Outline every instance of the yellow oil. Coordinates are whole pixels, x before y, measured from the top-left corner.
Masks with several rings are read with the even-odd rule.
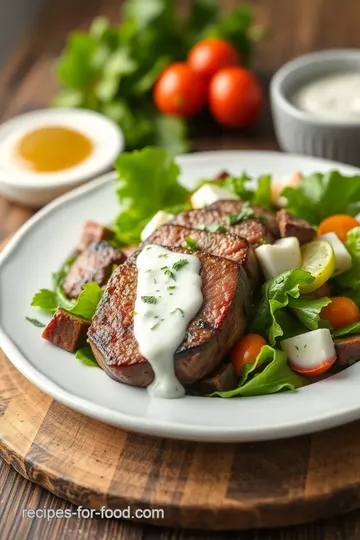
[[[91,154],[93,150],[93,144],[88,138],[79,132],[62,126],[49,126],[36,129],[26,134],[20,139],[15,148],[16,157],[23,167],[33,172],[48,173],[61,171],[78,165],[87,159]]]

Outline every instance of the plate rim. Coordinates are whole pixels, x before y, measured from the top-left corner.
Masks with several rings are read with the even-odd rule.
[[[343,424],[359,418],[360,414],[360,404],[352,409],[315,417],[310,421],[298,422],[293,430],[287,434],[288,426],[283,426],[277,430],[273,427],[263,427],[259,433],[252,425],[250,428],[242,427],[240,433],[237,425],[222,432],[215,426],[203,426],[199,437],[199,426],[178,421],[174,422],[163,419],[152,418],[151,423],[147,417],[135,417],[121,411],[115,411],[103,405],[95,404],[89,400],[76,395],[64,389],[54,382],[32,365],[25,355],[7,334],[1,323],[0,317],[0,346],[11,363],[33,384],[48,395],[74,410],[103,422],[128,430],[158,436],[197,441],[220,442],[235,442],[269,440],[307,434]],[[28,233],[55,209],[64,205],[70,200],[76,199],[89,192],[95,191],[116,178],[116,171],[111,171],[90,182],[71,191],[61,196],[44,207],[28,220],[13,236],[0,255],[0,278],[2,267],[8,259],[15,254],[19,244]],[[277,155],[282,159],[312,159],[316,168],[316,163],[330,167],[339,168],[343,171],[352,174],[360,173],[360,170],[355,167],[337,162],[306,156],[294,154],[284,154],[280,152],[256,150],[226,150],[201,152],[178,156],[177,160],[180,164],[185,161],[191,165],[191,161],[207,160],[215,155],[220,156],[226,161],[226,156],[233,157],[248,154],[255,156],[260,153],[262,157]]]

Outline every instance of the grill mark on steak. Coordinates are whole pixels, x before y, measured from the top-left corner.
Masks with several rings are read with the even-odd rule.
[[[141,248],[149,244],[154,244],[173,247],[179,246],[184,247],[185,238],[189,237],[196,241],[199,249],[213,255],[230,259],[243,266],[250,280],[254,284],[259,280],[259,269],[254,250],[247,240],[229,233],[213,233],[167,223],[158,228],[152,235],[141,244]]]
[[[219,224],[228,232],[246,239],[251,244],[255,247],[264,243],[272,243],[274,239],[269,229],[262,223],[255,219],[250,219],[244,220],[238,224],[230,225],[227,222],[227,217],[229,213],[222,210],[210,209],[206,209],[190,210],[177,215],[168,223],[180,225],[191,228],[199,228],[200,225],[208,225]]]
[[[175,372],[181,383],[190,383],[200,380],[213,370],[243,334],[246,325],[245,306],[248,302],[250,293],[246,276],[242,267],[233,261],[213,256],[203,252],[197,252],[196,256],[201,260],[202,291],[204,299],[203,304],[195,318],[190,322],[183,342],[177,350],[175,356]],[[88,333],[90,345],[100,366],[114,379],[132,385],[146,387],[152,382],[154,376],[151,366],[140,354],[133,330],[133,314],[137,285],[137,268],[133,258],[120,266],[113,273],[97,309]],[[168,248],[172,251],[190,253],[188,250]]]
[[[63,287],[66,295],[70,298],[77,298],[81,292],[84,284],[95,282],[100,286],[104,286],[110,277],[114,264],[122,264],[126,258],[124,254],[104,241],[102,242],[96,242],[92,244],[79,255],[71,267],[68,274],[65,279]]]
[[[266,224],[274,238],[278,238],[280,236],[279,227],[276,218],[275,214],[258,206],[251,205],[251,208],[254,212],[257,217],[264,218],[266,219]],[[210,205],[208,209],[220,210],[225,212],[229,214],[232,213],[240,213],[246,203],[244,201],[236,200],[219,200]]]

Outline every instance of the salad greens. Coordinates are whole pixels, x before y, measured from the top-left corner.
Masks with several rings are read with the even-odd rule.
[[[360,226],[349,231],[347,235],[347,239],[345,246],[349,252],[352,258],[352,267],[351,269],[335,278],[336,283],[340,288],[353,290],[356,293],[360,294]],[[347,293],[342,295],[347,296]]]
[[[188,11],[176,14],[176,0],[127,0],[123,3],[121,24],[112,26],[106,18],[95,19],[88,32],[77,31],[70,34],[64,51],[58,62],[56,72],[62,89],[55,100],[56,106],[86,108],[94,110],[106,115],[122,127],[128,149],[139,148],[150,144],[159,145],[174,153],[186,152],[189,147],[186,122],[180,118],[163,116],[153,107],[152,88],[159,75],[171,62],[185,60],[189,49],[200,39],[210,36],[227,38],[239,51],[243,65],[248,65],[251,55],[252,43],[260,37],[252,23],[252,7],[244,3],[224,13],[216,0],[191,0]]]
[[[215,185],[228,189],[231,193],[235,194],[238,198],[249,203],[249,205],[258,205],[268,209],[273,209],[271,202],[271,175],[262,175],[255,180],[244,172],[239,176],[228,176],[228,177],[215,180],[201,180],[200,185],[206,184]]]
[[[75,354],[75,358],[79,360],[85,365],[91,367],[99,367],[94,356],[90,346],[88,345],[78,350]]]
[[[293,390],[308,384],[307,379],[296,373],[289,367],[285,353],[269,346],[263,346],[254,363],[245,364],[240,377],[238,387],[229,391],[216,392],[210,395],[225,398],[252,396],[256,396],[275,393],[285,390]],[[260,367],[263,367],[262,371],[258,372]]]
[[[301,286],[309,284],[313,282],[314,278],[310,273],[302,270],[289,270],[269,280],[263,285],[261,299],[255,311],[250,328],[251,333],[257,333],[263,336],[273,346],[279,338],[285,338],[294,336],[294,319],[286,314],[286,317],[280,316],[281,310],[290,309],[297,318],[299,322],[297,323],[297,334],[316,329],[319,327],[321,309],[331,302],[330,298],[313,299],[303,296],[300,299],[300,290]]]
[[[327,217],[336,214],[347,214],[354,216],[360,212],[360,175],[352,176],[344,176],[338,171],[333,171],[323,174],[317,173],[304,177],[297,188],[288,187],[280,194],[287,199],[287,210],[292,213],[308,221],[313,225],[319,225],[320,222]]]
[[[120,154],[115,164],[118,175],[116,182],[116,190],[119,200],[120,212],[115,221],[114,227],[118,239],[125,244],[134,244],[139,242],[142,229],[159,209],[176,213],[185,209],[188,205],[189,191],[178,183],[180,170],[173,157],[163,149],[148,147],[138,151],[128,152]]]

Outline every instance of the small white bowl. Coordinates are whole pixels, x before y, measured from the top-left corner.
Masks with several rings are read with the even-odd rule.
[[[357,166],[360,166],[360,122],[340,122],[336,120],[318,118],[307,112],[302,111],[292,104],[291,97],[296,90],[305,83],[327,74],[353,71],[360,72],[360,50],[350,49],[336,49],[317,52],[302,56],[286,64],[278,70],[272,79],[270,87],[270,95],[272,112],[276,136],[280,147],[285,151],[326,158]]]
[[[60,195],[96,177],[100,174],[111,169],[114,161],[118,155],[124,148],[124,138],[122,130],[114,122],[102,115],[93,111],[78,109],[53,109],[49,108],[33,111],[11,119],[0,126],[0,193],[11,201],[35,208],[41,207]],[[49,126],[60,126],[76,130],[86,136],[93,143],[93,150],[88,158],[76,166],[53,173],[41,173],[28,171],[21,167],[12,157],[15,144],[27,133],[35,129]]]

